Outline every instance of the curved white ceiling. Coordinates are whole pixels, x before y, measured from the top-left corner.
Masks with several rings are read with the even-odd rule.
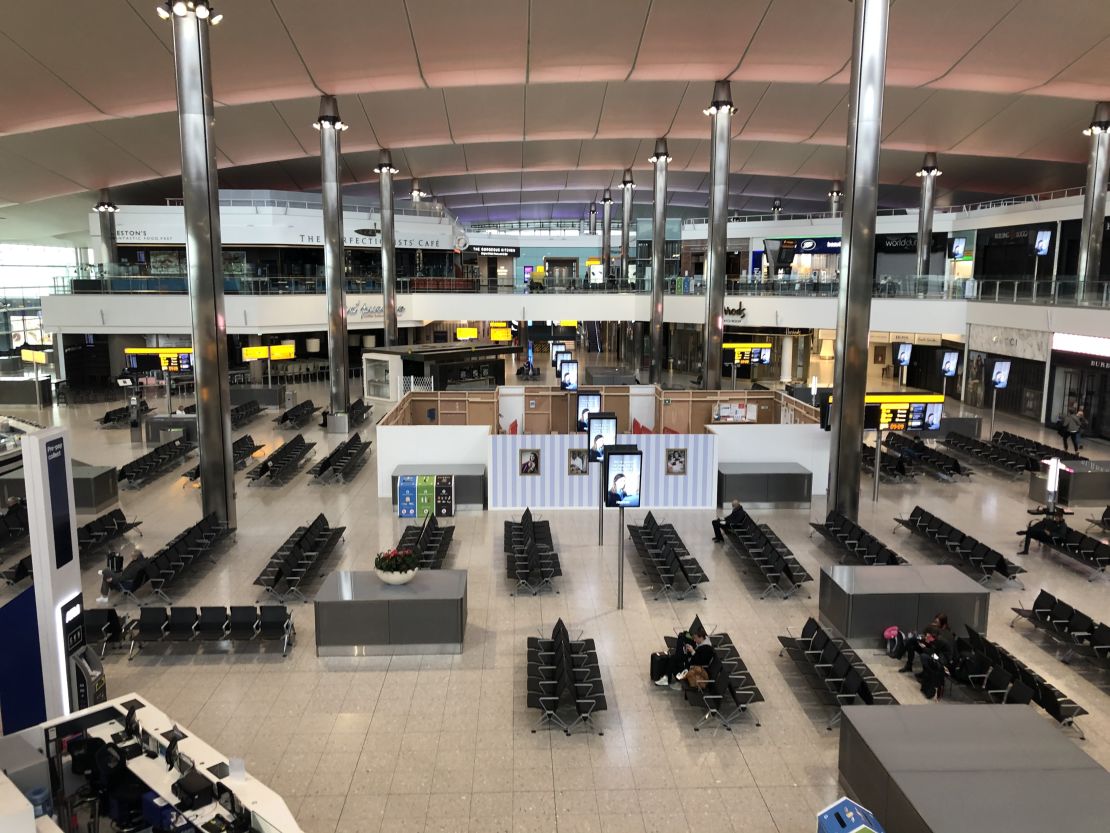
[[[764,211],[778,195],[788,211],[814,209],[824,202],[828,180],[842,176],[852,3],[839,0],[224,0],[225,20],[212,34],[214,88],[218,104],[215,134],[224,187],[312,189],[319,186],[317,133],[311,128],[320,92],[339,94],[341,114],[352,127],[343,137],[345,181],[371,197],[377,148],[391,146],[403,176],[415,175],[465,221],[577,215],[630,165],[645,185],[653,139],[667,135],[674,160],[672,204],[678,212],[704,212],[709,123],[702,114],[715,78],[730,77],[737,109],[732,154],[732,208]],[[914,172],[925,149],[942,154],[941,201],[1081,185],[1087,145],[1082,134],[1096,100],[1110,98],[1110,3],[1105,0],[893,0],[880,176],[886,205],[914,203]],[[151,197],[178,193],[179,157],[170,26],[154,14],[154,0],[21,4],[0,17],[0,77],[18,80],[0,85],[0,205],[17,205],[131,183],[154,182],[141,191]],[[651,199],[645,186],[636,201]]]

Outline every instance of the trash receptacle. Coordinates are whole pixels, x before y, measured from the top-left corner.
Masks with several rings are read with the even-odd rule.
[[[879,824],[870,811],[848,798],[843,797],[821,811],[817,815],[817,833],[885,833],[884,829]]]

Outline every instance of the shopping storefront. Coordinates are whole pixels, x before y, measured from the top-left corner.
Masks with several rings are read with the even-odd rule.
[[[1088,422],[1085,435],[1110,439],[1110,338],[1100,338],[1058,333],[1053,336],[1046,421],[1050,425],[1071,406],[1081,407]]]

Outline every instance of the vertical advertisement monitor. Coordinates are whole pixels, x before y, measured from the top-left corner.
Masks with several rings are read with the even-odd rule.
[[[942,417],[943,403],[931,403],[926,405],[923,428],[926,430],[939,430]]]
[[[599,413],[601,409],[601,394],[597,392],[593,392],[579,391],[577,395],[576,416],[577,432],[587,432],[589,425],[589,415]]]
[[[904,367],[909,365],[912,348],[912,344],[908,343],[901,343],[897,345],[896,364]]]
[[[751,364],[769,365],[771,360],[771,348],[753,348],[751,355]]]
[[[559,382],[562,389],[573,391],[577,390],[578,386],[578,361],[564,359],[559,362]]]
[[[1036,235],[1034,247],[1036,256],[1044,256],[1048,254],[1051,241],[1051,236],[1052,232],[1049,230],[1039,230]]]
[[[941,367],[942,375],[946,377],[954,377],[957,372],[959,360],[959,353],[955,351],[948,351],[943,354],[942,358]]]
[[[992,373],[992,384],[995,389],[1005,389],[1008,383],[1011,361],[995,361]]]
[[[605,482],[606,488],[605,507],[638,508],[641,504],[641,490],[642,453],[634,446],[617,446],[610,450],[605,459]]]
[[[950,258],[956,260],[963,258],[966,250],[966,238],[960,237],[951,239],[950,250]]]
[[[587,424],[587,430],[589,442],[589,462],[601,462],[605,456],[605,449],[615,444],[617,431],[617,420],[615,414],[608,412],[590,413]]]
[[[565,346],[560,342],[554,342],[551,347],[551,366],[557,369],[560,358],[560,354],[566,350]]]

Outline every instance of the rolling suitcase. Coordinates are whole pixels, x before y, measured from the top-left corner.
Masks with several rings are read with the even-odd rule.
[[[667,676],[669,671],[669,656],[665,653],[652,653],[650,660],[650,678],[653,682]]]

